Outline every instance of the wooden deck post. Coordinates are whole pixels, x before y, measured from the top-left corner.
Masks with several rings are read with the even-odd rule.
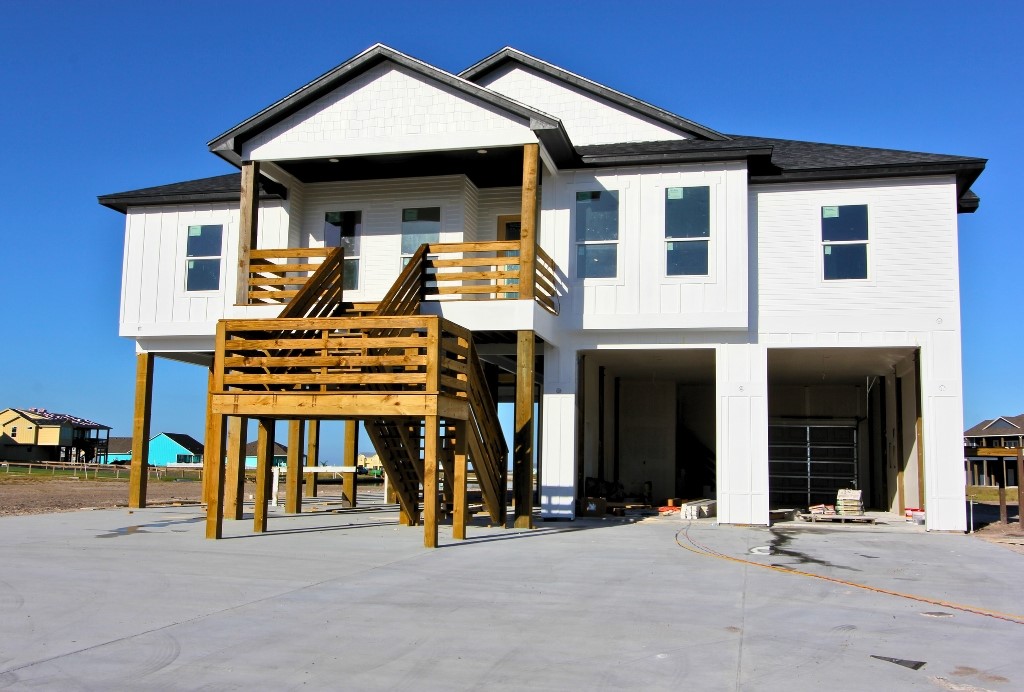
[[[259,185],[260,163],[255,161],[242,162],[240,205],[237,284],[236,303],[240,305],[248,304],[248,284],[250,260],[250,251],[257,246],[259,196]]]
[[[1018,491],[1018,523],[1024,527],[1024,449],[1018,448],[1017,453],[1016,480]]]
[[[214,369],[212,365],[208,372],[208,382],[206,402],[206,414],[204,436],[204,451],[202,489],[202,503],[208,503],[211,495],[210,484],[212,459],[207,457],[206,450],[210,444],[210,440],[212,421],[212,394],[214,387]]]
[[[129,491],[129,508],[146,508],[148,476],[148,458],[152,403],[154,354],[150,353],[138,353],[136,360],[136,371],[134,416]]]
[[[524,144],[523,153],[523,171],[521,201],[520,261],[519,290],[519,299],[533,300],[535,295],[535,249],[537,241],[537,203],[539,172],[539,144]]]
[[[307,436],[307,450],[306,467],[315,467],[319,465],[319,443],[320,421],[314,419],[309,421]],[[310,498],[316,498],[318,490],[317,481],[317,474],[311,473],[304,478],[304,496]]]
[[[272,419],[260,418],[257,422],[257,462],[256,485],[254,513],[254,532],[259,533],[267,532],[268,505],[275,443],[275,423]]]
[[[466,536],[466,530],[468,518],[467,482],[468,468],[466,451],[467,443],[466,437],[467,431],[467,423],[459,420],[455,425],[454,456],[454,481],[453,534],[453,538],[457,540],[464,540]]]
[[[232,416],[228,418],[227,435],[227,461],[225,507],[225,518],[239,520],[243,519],[245,471],[245,453],[248,419],[243,416]]]
[[[293,514],[300,513],[302,502],[301,489],[303,478],[301,459],[304,445],[304,421],[300,419],[289,420],[288,437],[286,492],[285,512]]]
[[[206,539],[218,539],[222,537],[225,482],[224,463],[224,428],[225,416],[208,410],[207,414],[208,424],[207,444],[204,450],[204,461],[207,468],[208,481],[207,486],[208,493],[206,527]]]
[[[533,330],[520,330],[517,334],[516,385],[514,412],[513,469],[514,525],[517,528],[532,528],[533,464],[533,423],[535,344]]]
[[[358,420],[345,420],[345,433],[342,466],[355,466],[357,461]],[[343,473],[343,498],[349,508],[357,507],[357,480],[355,471],[350,473]]]
[[[424,456],[423,503],[424,547],[431,548],[438,547],[438,476],[440,442],[439,418],[435,415],[429,415],[425,417],[424,430]]]

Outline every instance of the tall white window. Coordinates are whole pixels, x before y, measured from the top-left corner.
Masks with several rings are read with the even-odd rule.
[[[576,192],[575,240],[577,252],[576,274],[578,278],[614,278],[617,274],[617,255],[619,236],[619,208],[618,191],[601,190]]]
[[[196,225],[188,227],[186,249],[186,268],[185,291],[210,291],[219,290],[222,247],[222,225]]]
[[[843,205],[841,206],[822,206],[821,211],[822,245],[823,251],[823,276],[824,280],[866,279],[868,275],[868,205]]]
[[[710,188],[706,186],[666,188],[665,203],[666,275],[671,276],[707,276],[709,272],[710,220]]]
[[[411,257],[422,244],[438,243],[440,238],[441,222],[441,207],[404,208],[402,212],[401,237],[401,244],[402,266],[406,265]]]
[[[343,290],[358,290],[359,283],[361,220],[361,211],[337,211],[335,212],[326,212],[324,226],[324,247],[343,247],[345,252]]]

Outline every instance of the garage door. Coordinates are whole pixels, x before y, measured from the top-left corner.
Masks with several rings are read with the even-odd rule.
[[[838,489],[857,487],[857,426],[852,422],[802,420],[798,421],[774,422],[769,426],[769,495],[771,507],[802,508],[817,504],[835,504]]]

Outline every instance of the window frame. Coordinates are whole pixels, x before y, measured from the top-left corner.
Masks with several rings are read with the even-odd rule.
[[[717,221],[716,206],[716,182],[703,180],[692,183],[681,180],[673,183],[666,183],[657,187],[660,202],[661,222],[661,264],[663,278],[668,281],[705,283],[714,281],[716,270],[715,254],[716,248],[715,238]],[[668,216],[667,211],[668,189],[706,188],[708,192],[708,237],[672,238],[667,237]],[[706,242],[707,252],[707,272],[703,274],[670,274],[668,270],[668,244],[678,242]]]
[[[624,249],[622,239],[625,214],[624,207],[628,185],[607,186],[598,181],[573,186],[570,191],[572,198],[570,228],[573,246],[572,259],[572,272],[575,281],[582,281],[586,285],[620,285],[624,283],[623,270],[623,255]],[[614,240],[577,240],[577,220],[579,216],[579,193],[614,193],[617,205],[616,236]],[[580,276],[579,248],[589,245],[594,246],[611,245],[615,251],[615,272],[613,276],[598,277]]]
[[[818,218],[818,234],[819,250],[818,255],[820,267],[819,280],[822,284],[830,285],[836,282],[850,282],[869,283],[873,282],[872,268],[871,231],[873,223],[871,204],[865,201],[852,201],[839,204],[821,204],[817,206]],[[824,237],[824,209],[834,207],[838,209],[845,207],[865,207],[865,236],[864,240],[826,241]],[[828,278],[825,273],[826,271],[825,250],[827,246],[864,246],[865,271],[863,277]]]
[[[226,232],[227,224],[222,222],[218,223],[209,223],[201,222],[187,224],[184,229],[183,256],[184,254],[183,272],[180,285],[182,291],[185,295],[194,296],[198,294],[211,294],[223,291],[224,287],[224,268]],[[219,255],[197,255],[193,256],[189,254],[188,245],[189,234],[192,228],[212,227],[213,226],[220,227]],[[217,259],[218,265],[218,279],[216,288],[189,289],[189,261],[206,261]]]
[[[321,241],[324,248],[339,246],[327,245],[326,235],[327,215],[333,213],[357,213],[359,217],[357,232],[354,236],[359,254],[353,255],[348,254],[347,247],[344,261],[347,263],[354,260],[356,264],[356,283],[354,287],[343,289],[348,291],[357,292],[363,290],[363,283],[362,258],[364,254],[362,250],[362,244],[366,234],[363,227],[365,211],[362,207],[352,207],[343,209],[326,209],[323,213],[323,224]]]

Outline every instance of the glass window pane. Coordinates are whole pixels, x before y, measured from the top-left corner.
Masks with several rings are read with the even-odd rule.
[[[710,201],[709,186],[700,187],[675,187],[666,189],[665,212],[665,238],[703,238],[710,237]]]
[[[617,273],[617,244],[590,244],[577,246],[577,278],[614,278]]]
[[[867,244],[851,244],[849,245],[824,245],[824,276],[825,280],[842,279],[867,279]]]
[[[613,191],[576,192],[576,242],[618,240],[618,191]]]
[[[361,211],[345,211],[341,212],[329,212],[325,213],[324,234],[324,247],[333,247],[344,246],[346,256],[358,256],[361,231]]]
[[[188,257],[221,256],[221,225],[198,225],[188,227],[187,252]]]
[[[709,245],[708,241],[694,241],[690,242],[667,242],[667,276],[701,275],[706,276],[708,272],[708,251]]]
[[[220,259],[199,259],[187,261],[186,291],[203,291],[219,289],[219,281]]]
[[[346,259],[344,263],[343,286],[343,290],[358,290],[359,259]]]
[[[430,207],[428,208],[419,208],[403,209],[402,216],[402,233],[401,250],[402,254],[413,254],[423,243],[439,243],[439,235],[441,227],[439,207]]]
[[[868,240],[868,228],[867,205],[847,205],[843,206],[822,206],[822,241],[845,241]]]

